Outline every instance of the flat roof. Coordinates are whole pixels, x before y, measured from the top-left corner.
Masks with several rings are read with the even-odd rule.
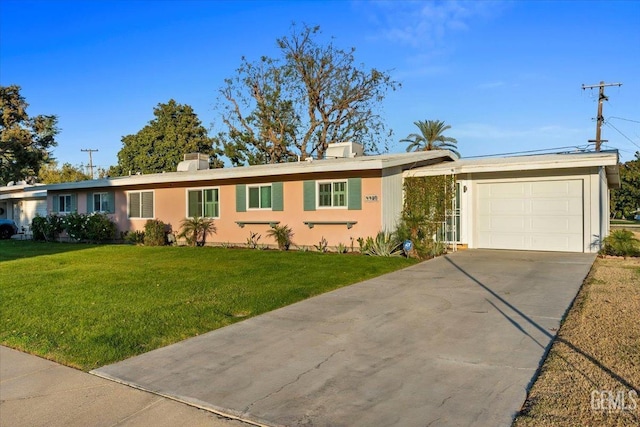
[[[102,187],[116,187],[136,185],[199,181],[230,179],[262,177],[329,172],[368,170],[379,170],[398,167],[409,168],[414,165],[429,161],[452,161],[459,157],[447,150],[433,150],[417,152],[356,157],[352,158],[341,158],[247,166],[201,170],[190,172],[172,172],[138,175],[47,185],[47,190],[69,190]]]
[[[404,172],[404,177],[425,176],[431,176],[449,174],[482,173],[512,171],[576,168],[605,166],[610,187],[619,187],[620,181],[618,164],[619,158],[617,151],[602,151],[599,152],[557,153],[503,157],[495,157],[460,159],[443,164],[415,168]]]

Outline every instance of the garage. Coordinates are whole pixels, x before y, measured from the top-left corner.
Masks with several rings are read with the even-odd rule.
[[[477,247],[482,248],[575,252],[583,252],[583,179],[564,179],[557,180],[477,183]]]

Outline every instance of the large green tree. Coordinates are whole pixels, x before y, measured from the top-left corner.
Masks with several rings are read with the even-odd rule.
[[[640,209],[640,152],[636,152],[635,159],[620,165],[621,189],[614,189],[611,193],[611,212],[615,218],[632,218]]]
[[[457,149],[457,140],[443,134],[452,127],[450,125],[446,125],[444,121],[436,120],[426,120],[424,121],[417,121],[413,123],[419,128],[419,133],[414,133],[410,134],[405,138],[399,141],[405,143],[409,143],[406,150],[407,152],[414,151],[449,150],[459,156]]]
[[[51,162],[40,169],[38,176],[38,182],[46,184],[83,181],[92,179],[90,175],[84,172],[81,167],[76,167],[68,163],[64,163],[61,168],[58,168],[57,162]]]
[[[392,80],[388,73],[374,69],[367,69],[355,63],[354,49],[342,50],[333,44],[320,42],[320,28],[303,25],[300,29],[294,26],[291,34],[277,40],[279,55],[274,58],[265,56],[254,62],[243,57],[235,76],[226,80],[218,99],[225,129],[217,135],[217,142],[234,165],[281,162],[313,156],[323,158],[329,143],[352,140],[364,144],[367,151],[376,151],[390,136],[378,112],[386,93],[398,87],[398,83]]]
[[[0,185],[5,185],[9,182],[33,179],[37,176],[40,168],[51,160],[51,149],[57,145],[55,137],[59,131],[57,127],[57,117],[53,115],[41,115],[29,117],[26,110],[29,105],[20,93],[20,86],[12,85],[8,86],[0,86]]]
[[[210,155],[210,166],[215,167],[222,167],[223,163],[218,159],[219,150],[214,149],[212,140],[191,106],[179,104],[172,99],[165,103],[160,103],[154,109],[154,118],[142,129],[136,134],[124,136],[122,140],[123,147],[118,153],[118,165],[111,168],[110,174],[118,176],[133,173],[155,173],[175,171],[179,162],[183,160],[184,154],[197,152]]]

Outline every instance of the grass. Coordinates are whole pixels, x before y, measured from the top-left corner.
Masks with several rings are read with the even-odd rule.
[[[406,259],[295,252],[263,251],[202,247],[150,247],[115,245],[96,246],[75,244],[0,241],[0,343],[84,370],[89,370],[173,343],[334,289],[411,265],[416,261]]]
[[[640,426],[640,259],[603,258],[596,261],[565,320],[519,415],[514,422],[513,427],[544,426]]]

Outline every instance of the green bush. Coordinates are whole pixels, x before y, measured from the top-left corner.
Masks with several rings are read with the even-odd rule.
[[[141,245],[144,244],[144,237],[145,235],[144,231],[134,230],[135,231],[125,232],[122,237],[124,241],[133,244],[137,245]]]
[[[606,255],[629,257],[630,256],[635,257],[640,255],[640,240],[637,239],[631,231],[623,229],[612,231],[610,235],[604,239],[603,243],[604,243],[600,253]]]
[[[375,238],[368,237],[365,242],[363,248],[363,252],[365,255],[390,257],[391,256],[403,256],[402,241],[401,243],[393,233],[380,231]]]
[[[206,241],[206,236],[211,233],[216,233],[217,229],[213,219],[195,216],[197,217],[183,219],[181,224],[182,230],[178,237],[186,239],[188,245],[193,246],[204,246]]]
[[[43,217],[38,215],[32,221],[31,227],[33,234],[33,239],[39,241],[48,241],[57,239],[59,235],[64,229],[64,225],[62,221],[62,218],[54,214]]]
[[[166,225],[162,221],[153,219],[155,220],[148,220],[145,225],[144,230],[144,245],[149,246],[164,246],[166,243]]]
[[[290,246],[292,242],[292,238],[294,234],[291,229],[286,225],[276,225],[268,231],[267,234],[274,239],[277,243],[279,250],[289,250]]]
[[[87,216],[85,232],[86,232],[85,239],[90,242],[99,243],[113,240],[116,234],[116,224],[109,218],[107,214],[101,213],[92,213]]]

